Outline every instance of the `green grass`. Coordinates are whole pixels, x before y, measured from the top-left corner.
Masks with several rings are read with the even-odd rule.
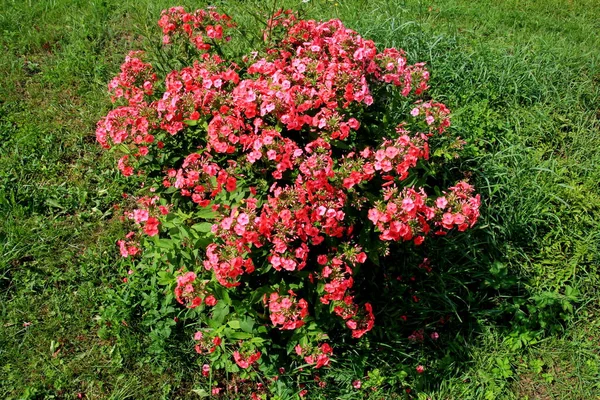
[[[485,202],[479,227],[462,243],[471,250],[449,249],[448,253],[465,253],[444,271],[446,296],[458,291],[453,304],[464,323],[455,320],[446,349],[410,349],[414,359],[448,355],[446,372],[424,378],[419,399],[600,399],[600,185],[600,4],[596,1],[539,0],[535,1],[441,1],[343,0],[309,2],[305,7],[310,18],[341,18],[347,25],[381,45],[404,47],[411,61],[426,61],[432,74],[433,95],[453,109],[453,133],[470,141],[457,167],[470,171]],[[111,299],[127,269],[118,259],[114,243],[122,232],[111,207],[120,202],[127,183],[114,172],[112,155],[102,152],[93,137],[95,122],[110,108],[105,84],[116,73],[125,54],[149,38],[162,8],[174,5],[203,6],[190,1],[68,1],[20,2],[1,0],[0,5],[0,325],[0,398],[75,398],[78,392],[89,398],[194,398],[202,380],[195,362],[175,351],[155,364],[147,351],[147,330],[134,324],[109,330],[99,317],[115,306]],[[352,398],[349,382],[361,360],[350,357],[348,362],[336,364],[330,372],[329,398]],[[227,11],[249,24],[248,2],[220,1]],[[403,388],[387,388],[389,393],[403,393]],[[458,288],[463,281],[468,292]]]

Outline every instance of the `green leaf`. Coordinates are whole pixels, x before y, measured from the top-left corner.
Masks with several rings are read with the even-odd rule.
[[[192,392],[196,394],[201,398],[210,397],[209,393],[206,390],[202,389],[192,389]]]
[[[58,208],[60,209],[63,209],[64,207],[55,200],[49,198],[48,200],[47,198],[45,202],[48,206]]]
[[[174,241],[170,239],[160,239],[155,243],[159,246],[158,247],[165,249],[169,249],[169,250],[174,248]]]
[[[175,277],[172,273],[165,271],[159,271],[157,275],[158,275],[158,279],[157,283],[160,285],[164,286],[169,285],[175,281]]]
[[[226,317],[229,313],[229,307],[225,302],[221,301],[219,301],[213,308],[213,310],[211,319],[216,326],[218,326],[222,325]]]
[[[251,333],[253,332],[253,328],[255,324],[255,320],[250,317],[246,316],[240,320],[240,327],[244,332]]]
[[[195,242],[194,247],[196,248],[200,248],[204,249],[213,241],[211,237],[201,237]]]
[[[265,341],[266,340],[260,337],[252,337],[252,338],[249,342],[258,346],[258,347],[262,346],[262,345]]]
[[[200,208],[194,213],[195,217],[203,219],[213,219],[216,217],[216,213],[214,212],[210,206],[206,207]]]
[[[206,233],[211,232],[212,226],[214,224],[207,222],[201,222],[203,223],[193,224],[191,228],[195,231],[203,233]]]
[[[231,305],[231,299],[228,292],[227,288],[226,288],[221,285],[216,285],[214,292],[216,296],[219,300],[219,303],[223,303],[226,305]]]
[[[251,298],[250,303],[253,304],[257,303],[262,302],[263,296],[273,291],[272,290],[269,286],[264,286],[254,291]]]
[[[246,333],[247,332],[242,332],[230,330],[226,330],[226,334],[227,338],[234,340],[246,340],[252,338],[252,334]]]
[[[227,324],[227,325],[236,330],[239,330],[240,328],[240,321],[238,320],[230,320]]]
[[[114,148],[119,151],[126,154],[131,154],[131,149],[130,151],[129,147],[124,144],[120,144],[114,147]]]

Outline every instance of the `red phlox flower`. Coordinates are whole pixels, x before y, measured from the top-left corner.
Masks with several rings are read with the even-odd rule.
[[[197,279],[197,274],[191,271],[178,276],[176,280],[177,284],[174,290],[175,297],[178,302],[189,308],[195,308],[201,305],[203,300],[207,306],[212,306],[216,305],[217,301],[215,297],[207,291],[206,287],[208,280]]]
[[[233,356],[236,363],[240,368],[247,369],[251,365],[256,362],[260,359],[262,353],[258,351],[252,352],[254,353],[244,355],[238,351],[234,351]]]
[[[270,313],[270,319],[274,326],[279,326],[279,330],[291,330],[296,329],[304,325],[303,319],[308,315],[308,304],[304,299],[296,300],[295,295],[285,296],[280,296],[276,291],[269,296],[268,305]]]
[[[218,335],[214,335],[213,331],[207,330],[203,330],[201,331],[197,331],[194,335],[194,340],[196,341],[195,350],[198,354],[209,353],[213,353],[222,342],[222,339]]]
[[[151,64],[143,62],[140,57],[143,57],[144,51],[132,51],[126,56],[125,61],[121,66],[121,73],[111,80],[108,87],[112,95],[113,102],[122,97],[128,100],[130,106],[138,105],[144,101],[144,95],[151,95],[153,92],[153,85],[158,80]]]

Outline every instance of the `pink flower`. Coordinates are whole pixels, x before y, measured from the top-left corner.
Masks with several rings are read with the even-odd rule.
[[[214,306],[217,304],[217,299],[212,295],[210,295],[206,297],[205,300],[204,299],[206,305],[209,306],[213,307]]]
[[[446,212],[448,213],[444,213],[442,217],[442,226],[447,229],[452,229],[452,228],[454,225],[454,216],[450,213]]]
[[[159,210],[162,215],[167,215],[169,212],[168,208],[164,206],[160,205],[162,206],[159,206]]]
[[[416,368],[416,372],[419,374],[421,374],[425,371],[425,367],[421,365],[418,365]]]
[[[231,218],[227,217],[229,218],[224,218],[221,222],[221,226],[224,230],[228,230],[230,229],[232,224],[233,224],[233,218]]]
[[[160,223],[157,219],[153,217],[149,217],[144,228],[144,232],[150,236],[154,236],[158,234],[159,232],[158,227]]]
[[[443,209],[447,206],[448,202],[446,198],[444,197],[438,197],[436,200],[436,205],[439,209]]]
[[[233,356],[236,363],[239,367],[245,369],[255,362],[261,357],[261,353],[257,351],[251,355],[244,357],[238,352],[240,351],[235,351],[234,353],[233,351]]]
[[[454,222],[456,225],[460,225],[464,223],[465,222],[465,218],[463,214],[457,213],[458,214],[454,214]]]
[[[139,223],[147,221],[149,217],[149,214],[147,210],[141,209],[137,209],[133,211],[133,215],[135,222],[139,224]]]
[[[387,158],[392,159],[396,157],[399,153],[401,151],[397,148],[392,146],[386,148],[385,153],[387,157]]]
[[[363,263],[367,260],[367,256],[365,252],[362,252],[357,255],[356,259],[358,263]]]
[[[131,176],[133,173],[133,168],[127,164],[128,159],[128,155],[124,155],[118,162],[118,167],[122,174],[127,177],[127,176]]]
[[[373,224],[377,224],[377,221],[378,223],[380,217],[380,213],[377,209],[373,208],[368,211],[368,218]]]
[[[412,199],[407,197],[408,198],[403,199],[402,204],[402,209],[407,212],[408,212],[412,211],[415,207],[414,203]]]
[[[352,386],[356,389],[360,389],[362,387],[362,383],[361,380],[356,380],[352,382]]]
[[[120,252],[122,257],[127,258],[129,255],[128,248],[127,250],[126,242],[123,240],[118,240],[117,243],[118,247],[119,245]]]
[[[238,216],[237,221],[238,223],[243,226],[247,225],[249,223],[249,219],[247,214],[243,213],[242,213]]]

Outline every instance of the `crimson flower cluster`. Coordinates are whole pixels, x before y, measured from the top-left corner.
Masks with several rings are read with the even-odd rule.
[[[214,295],[210,294],[206,289],[206,285],[209,281],[199,281],[196,274],[191,271],[177,277],[177,285],[175,289],[175,296],[178,303],[184,304],[189,308],[195,308],[201,305],[203,301],[206,305],[211,307],[217,305],[217,300]]]
[[[319,346],[309,347],[310,346],[303,347],[299,344],[295,346],[295,350],[296,354],[302,357],[307,364],[313,365],[315,369],[320,368],[324,366],[328,366],[330,362],[330,357],[333,353],[332,347],[328,343],[324,343]]]
[[[276,326],[282,325],[278,329],[285,330],[291,330],[299,328],[305,324],[303,320],[308,314],[308,304],[303,298],[297,301],[295,300],[296,294],[290,290],[290,296],[281,296],[276,292],[271,293],[268,300],[268,306],[270,314],[270,318],[273,325]]]
[[[198,354],[207,353],[214,353],[218,347],[222,345],[222,338],[217,335],[211,335],[201,331],[197,331],[194,335],[195,345],[195,350]]]
[[[127,234],[124,240],[117,241],[122,257],[135,256],[141,252],[139,242],[140,233],[150,236],[158,235],[160,223],[159,218],[169,213],[168,207],[158,204],[160,198],[157,196],[144,196],[136,200],[136,207],[130,212],[125,213],[123,217],[133,221],[140,231],[139,233],[132,231]]]
[[[230,17],[224,14],[217,13],[214,9],[204,10],[198,10],[193,13],[187,13],[183,7],[174,7],[163,11],[157,25],[162,28],[163,36],[163,44],[170,44],[173,36],[185,36],[198,50],[208,50],[212,47],[210,43],[223,38],[224,31],[235,26]]]
[[[261,352],[258,351],[242,353],[239,351],[234,351],[233,356],[234,360],[239,367],[245,369],[251,365],[259,360],[261,356]]]

